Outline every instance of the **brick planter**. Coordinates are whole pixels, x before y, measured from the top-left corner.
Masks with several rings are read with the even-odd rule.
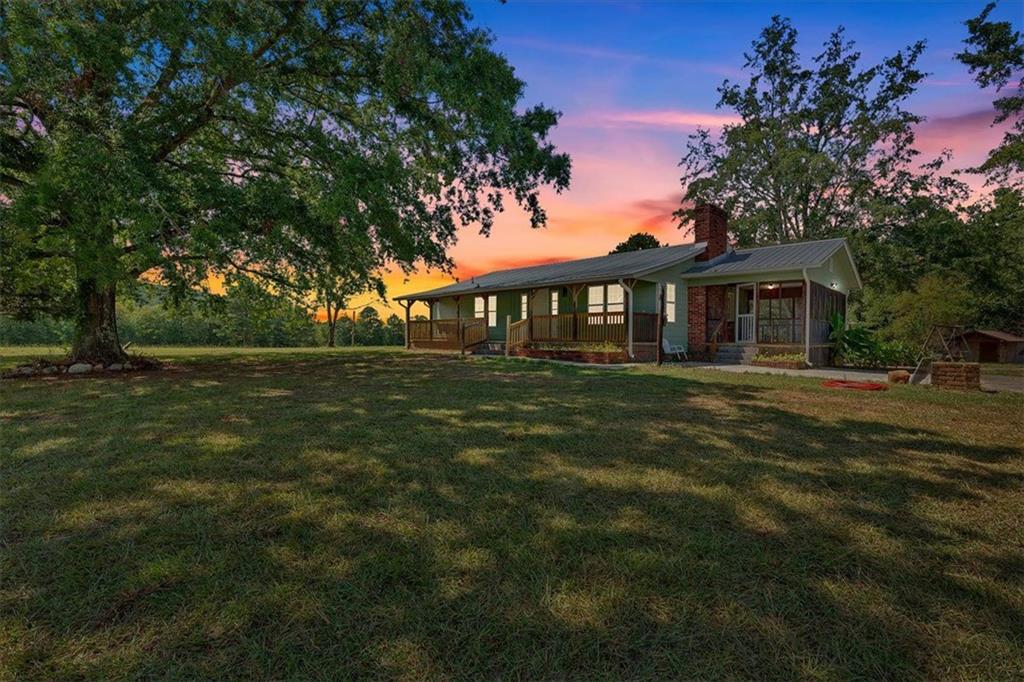
[[[806,364],[802,361],[778,360],[752,360],[751,365],[763,367],[768,367],[786,369],[799,370],[806,369]]]
[[[964,362],[933,362],[931,368],[931,381],[933,386],[939,389],[969,391],[976,391],[981,389],[980,382],[980,364]]]
[[[597,351],[575,350],[548,350],[528,348],[518,348],[510,354],[519,357],[560,360],[583,363],[600,364],[617,364],[629,362],[626,351]]]

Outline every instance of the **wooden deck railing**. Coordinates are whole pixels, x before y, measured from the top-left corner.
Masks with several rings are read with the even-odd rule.
[[[627,339],[627,320],[625,312],[602,312],[600,313],[569,313],[557,315],[537,315],[530,318],[531,328],[531,339],[535,341],[571,341],[625,343]],[[636,343],[656,343],[658,315],[651,313],[633,313],[633,338]]]
[[[487,341],[487,329],[486,320],[475,318],[475,319],[463,321],[463,335],[462,348],[469,348],[473,346]]]
[[[519,320],[508,325],[507,339],[506,342],[508,350],[512,350],[523,345],[529,340],[528,331],[528,324],[529,320]]]
[[[426,348],[432,348],[462,350],[487,341],[487,331],[486,320],[477,318],[460,319],[414,320],[409,322],[409,334],[411,342],[415,345]]]

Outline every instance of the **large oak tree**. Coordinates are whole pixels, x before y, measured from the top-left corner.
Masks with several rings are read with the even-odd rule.
[[[446,253],[460,225],[476,224],[486,232],[509,197],[528,211],[535,227],[546,221],[537,193],[547,183],[560,190],[569,184],[569,160],[545,140],[558,115],[545,107],[520,108],[524,86],[503,57],[492,49],[492,35],[471,25],[467,7],[454,0],[308,1],[281,2],[194,0],[178,2],[118,1],[40,3],[0,2],[0,284],[5,312],[74,311],[78,327],[71,355],[80,359],[107,361],[121,357],[114,312],[117,286],[141,277],[157,277],[180,289],[200,284],[211,272],[242,273],[290,287],[312,286],[314,267],[333,266],[342,272],[380,263],[450,265]]]

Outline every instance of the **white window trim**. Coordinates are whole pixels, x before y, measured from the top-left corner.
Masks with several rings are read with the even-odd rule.
[[[549,314],[554,316],[559,314],[559,293],[558,289],[550,290],[549,299]]]
[[[487,325],[490,327],[497,327],[497,297],[494,295],[490,295],[486,297],[485,304],[485,308],[487,316]]]
[[[605,290],[604,285],[592,285],[587,287],[587,313],[602,313],[605,309]],[[594,301],[591,294],[596,291],[600,296],[600,300]]]
[[[605,312],[612,313],[625,313],[626,297],[625,289],[622,285],[615,283],[605,285]],[[616,290],[619,295],[619,300],[615,301],[610,300],[610,294],[612,290]]]
[[[676,323],[676,292],[677,294],[676,284],[667,282],[665,294],[666,320],[669,323]]]

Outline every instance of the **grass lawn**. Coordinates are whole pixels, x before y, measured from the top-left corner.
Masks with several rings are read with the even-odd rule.
[[[1024,364],[1016,363],[982,363],[981,368],[982,375],[1012,376],[1013,377],[1024,377]]]
[[[879,394],[831,391],[811,379],[668,368],[616,371],[391,351],[189,351],[157,351],[176,365],[168,371],[137,375],[3,382],[0,387],[0,677],[322,678],[367,676],[412,678],[922,678],[1020,679],[1024,668],[1024,395],[948,394],[920,387],[897,387]]]

